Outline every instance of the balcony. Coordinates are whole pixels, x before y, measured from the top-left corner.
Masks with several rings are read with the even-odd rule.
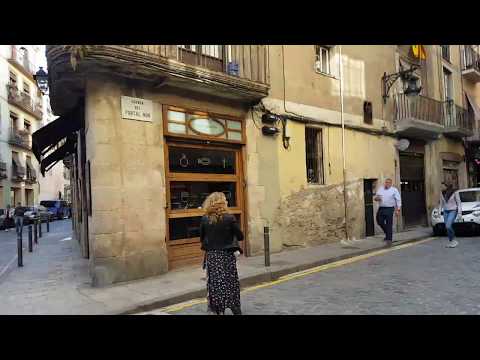
[[[444,134],[452,137],[461,138],[473,136],[474,134],[473,127],[474,129],[474,123],[473,114],[470,113],[465,109],[456,105],[450,100],[444,103],[444,111],[445,127]]]
[[[26,173],[26,177],[25,182],[29,184],[35,184],[37,181],[36,171],[32,168],[31,167],[27,167]]]
[[[6,179],[8,177],[7,174],[7,164],[4,162],[0,162],[0,179]]]
[[[9,140],[9,144],[20,147],[26,150],[31,150],[31,142],[30,135],[27,131],[23,130],[11,129]]]
[[[51,95],[53,108],[58,113],[63,112],[55,107],[61,102],[75,104],[74,100],[65,99],[62,93],[82,90],[73,86],[83,86],[80,81],[73,79],[84,79],[85,73],[97,71],[127,78],[132,78],[149,83],[151,87],[156,88],[168,86],[227,99],[248,103],[256,102],[268,95],[269,85],[269,74],[267,45],[220,45],[215,47],[200,45],[95,45],[89,46],[85,57],[80,61],[77,71],[73,71],[70,61],[70,52],[62,45],[47,46],[48,67],[51,75],[53,91]]]
[[[29,60],[28,55],[14,45],[12,45],[11,48],[10,59],[9,57],[8,62],[14,66],[27,77],[34,81],[33,76],[35,69],[33,65]]]
[[[41,120],[43,116],[42,108],[41,106],[41,102],[38,98],[35,102],[30,96],[30,95],[24,92],[20,92],[16,86],[12,84],[7,84],[7,88],[8,98],[9,103],[14,105],[20,108],[34,117],[39,120]]]
[[[21,166],[16,166],[13,162],[12,167],[12,181],[16,182],[20,182],[24,181],[24,178],[26,174],[26,171],[25,167]]]
[[[419,139],[435,139],[445,131],[443,119],[444,113],[444,103],[424,96],[410,96],[403,94],[396,94],[394,98],[395,113],[396,133],[402,136],[406,136]]]
[[[478,52],[471,46],[465,45],[462,56],[462,76],[467,80],[475,83],[480,81],[480,56]]]

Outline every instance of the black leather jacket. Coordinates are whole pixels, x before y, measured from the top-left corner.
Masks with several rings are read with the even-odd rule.
[[[240,241],[244,239],[244,235],[240,229],[235,217],[230,214],[225,214],[221,220],[214,224],[210,224],[206,215],[202,217],[200,228],[200,237],[202,250],[223,250],[230,249],[234,251],[238,250],[234,245],[234,235],[237,241]]]

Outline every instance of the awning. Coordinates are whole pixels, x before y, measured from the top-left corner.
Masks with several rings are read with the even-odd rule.
[[[59,141],[67,137],[81,128],[83,120],[83,112],[81,107],[77,107],[72,112],[60,117],[52,122],[41,128],[32,134],[32,151],[40,164],[42,162],[42,158],[53,146],[57,145]]]
[[[67,155],[72,153],[75,151],[76,137],[71,135],[64,144],[41,161],[40,168],[42,175],[44,176],[46,171],[50,170],[57,162],[63,160]]]
[[[476,121],[480,120],[480,108],[477,104],[473,97],[471,97],[467,92],[466,94],[467,98],[470,104],[474,111]]]

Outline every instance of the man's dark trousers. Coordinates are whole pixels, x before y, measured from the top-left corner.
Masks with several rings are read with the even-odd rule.
[[[393,225],[393,216],[395,208],[393,207],[380,207],[377,213],[377,222],[384,232],[386,236],[386,241],[392,241]]]

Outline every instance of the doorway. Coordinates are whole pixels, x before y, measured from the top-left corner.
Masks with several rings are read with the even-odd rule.
[[[32,189],[25,189],[25,193],[26,205],[29,206],[33,206],[34,204],[34,193]]]
[[[202,204],[206,197],[213,192],[223,192],[226,196],[230,212],[236,216],[242,231],[245,225],[244,210],[243,181],[243,167],[241,146],[189,144],[171,141],[167,143],[166,152],[166,163],[167,213],[167,240],[169,264],[170,269],[201,263],[203,259],[203,252],[200,248],[200,220],[203,215]],[[245,246],[243,241],[240,246]]]
[[[375,235],[374,210],[374,205],[373,198],[374,190],[376,179],[364,179],[364,193],[365,215],[365,235],[366,237]]]
[[[413,153],[400,152],[400,173],[403,216],[405,227],[422,226],[427,225],[427,221],[425,201],[425,190],[424,167],[424,155],[421,153]]]

